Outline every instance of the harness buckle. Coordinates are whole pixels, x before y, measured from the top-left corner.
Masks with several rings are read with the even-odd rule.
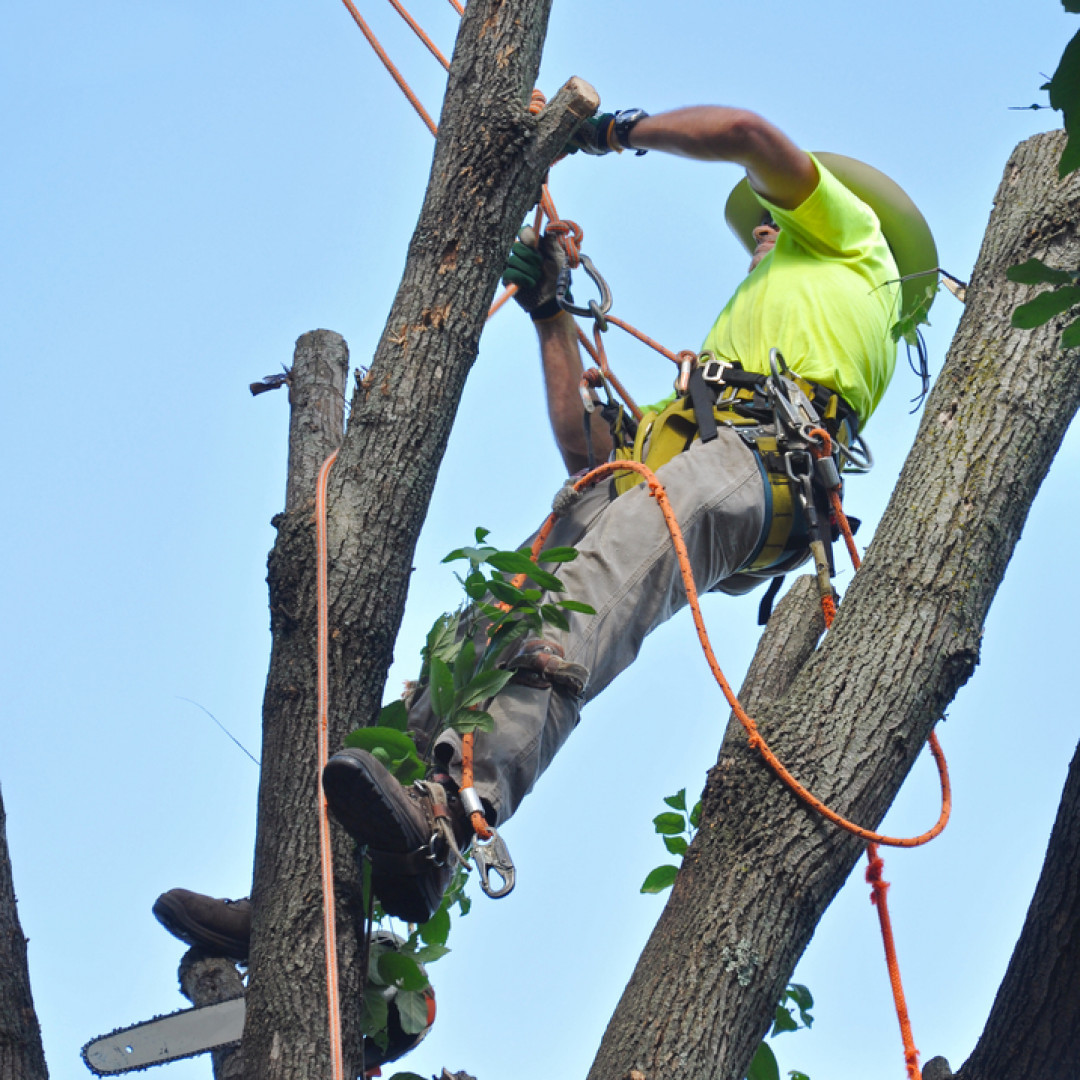
[[[703,381],[711,383],[724,384],[725,380],[725,373],[734,367],[731,363],[719,360],[707,353],[702,355],[711,357],[701,365]]]
[[[505,843],[494,827],[491,827],[491,838],[485,841],[477,837],[473,845],[471,853],[477,869],[483,891],[491,898],[500,898],[507,895],[514,887],[516,871]],[[492,884],[489,874],[493,870],[501,880],[501,884]]]

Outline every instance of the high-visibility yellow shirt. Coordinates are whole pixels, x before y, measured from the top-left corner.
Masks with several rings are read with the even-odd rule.
[[[864,425],[882,398],[895,369],[896,347],[889,330],[898,317],[900,298],[899,272],[874,212],[815,159],[821,177],[813,193],[794,210],[783,209],[758,196],[780,229],[775,246],[743,282],[718,317],[701,348],[722,360],[739,362],[745,370],[769,374],[769,349],[777,347],[793,372],[838,392],[856,411]]]

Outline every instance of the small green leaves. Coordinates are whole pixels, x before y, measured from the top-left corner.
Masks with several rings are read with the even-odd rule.
[[[680,813],[660,813],[653,820],[656,832],[666,836],[680,834],[686,829],[686,817]]]
[[[682,788],[679,792],[672,796],[668,796],[663,799],[664,803],[673,809],[685,812],[687,808],[686,805],[686,789]]]
[[[344,740],[346,746],[367,750],[405,786],[425,775],[426,766],[419,757],[411,737],[405,732],[392,727],[375,726],[354,730]]]
[[[418,1034],[426,1029],[428,1025],[428,1005],[426,996],[420,991],[402,991],[395,996],[394,1003],[397,1007],[400,1021],[403,1031],[409,1034]]]
[[[393,986],[401,990],[416,991],[426,988],[429,984],[426,976],[415,959],[406,953],[388,949],[377,957],[377,969],[379,977],[388,985]]]
[[[659,893],[672,886],[678,873],[678,867],[669,864],[665,864],[655,868],[648,874],[639,891],[644,894],[654,894]]]
[[[701,805],[699,800],[690,814],[686,813],[686,789],[684,788],[675,794],[664,798],[664,803],[673,809],[661,813],[653,819],[654,829],[661,837],[667,852],[683,859],[698,826]],[[642,893],[649,894],[658,893],[672,886],[677,875],[679,867],[668,863],[657,867],[648,874],[640,889]]]
[[[912,347],[918,347],[918,329],[920,325],[929,324],[928,313],[939,288],[937,284],[928,284],[923,295],[914,306],[903,312],[890,329],[890,334],[893,341],[898,342],[902,340]]]
[[[1011,281],[1022,284],[1035,285],[1041,284],[1064,285],[1075,283],[1080,277],[1080,272],[1063,270],[1049,267],[1039,259],[1032,258],[1022,263],[1017,264],[1007,269],[1006,278]]]
[[[780,1080],[779,1067],[775,1055],[767,1043],[762,1042],[756,1051],[747,1074],[746,1080]]]
[[[1080,166],[1080,33],[1077,33],[1066,46],[1058,67],[1048,85],[1051,106],[1062,112],[1064,125],[1068,138],[1059,163],[1059,177],[1063,178]],[[1076,13],[1080,5],[1074,0],[1063,0],[1066,10]]]
[[[1065,312],[1080,303],[1080,285],[1073,284],[1041,293],[1032,300],[1018,307],[1012,314],[1012,325],[1019,328],[1030,329],[1043,325],[1051,319]]]

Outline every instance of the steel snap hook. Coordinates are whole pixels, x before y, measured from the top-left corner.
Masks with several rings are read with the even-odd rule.
[[[511,892],[515,884],[516,871],[505,843],[492,826],[490,839],[485,841],[477,838],[473,845],[471,853],[478,872],[482,889],[491,898],[502,898]],[[491,870],[498,876],[502,884],[493,884],[490,877]]]

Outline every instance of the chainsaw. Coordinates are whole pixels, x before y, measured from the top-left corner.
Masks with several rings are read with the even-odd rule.
[[[245,1001],[242,996],[222,1002],[187,1009],[122,1028],[88,1042],[82,1049],[82,1057],[89,1069],[98,1076],[112,1076],[190,1057],[240,1043],[245,1017]],[[423,992],[427,1008],[427,1025],[417,1034],[406,1033],[401,1026],[397,1009],[393,1005],[394,987],[378,988],[389,1003],[389,1040],[385,1049],[380,1049],[370,1037],[364,1040],[365,1076],[382,1065],[397,1059],[415,1047],[426,1035],[435,1017],[435,996],[429,985]]]

